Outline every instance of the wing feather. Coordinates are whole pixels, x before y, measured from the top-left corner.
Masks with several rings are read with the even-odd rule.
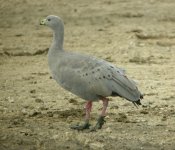
[[[112,95],[112,93],[116,93],[120,96],[125,98],[131,101],[135,101],[139,100],[140,94],[136,86],[132,80],[128,79],[123,69],[115,67],[114,65],[110,63],[100,59],[97,59],[94,57],[82,55],[70,54],[71,55],[66,55],[67,58],[65,60],[61,60],[59,65],[55,70],[59,71],[54,74],[60,77],[56,77],[57,82],[64,88],[81,97],[88,100],[95,100],[99,98],[98,96],[101,96],[106,97]]]

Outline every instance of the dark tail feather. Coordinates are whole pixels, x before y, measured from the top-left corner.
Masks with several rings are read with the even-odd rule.
[[[135,107],[136,105],[137,109],[139,105],[142,105],[140,100],[143,99],[143,95],[141,93],[140,98],[138,101],[131,102],[134,104]]]
[[[134,106],[138,108],[139,105],[142,105],[140,100],[143,99],[143,94],[140,94],[140,99],[136,101],[131,102],[135,105]],[[121,96],[117,93],[116,92],[112,92],[111,96],[116,96],[123,97]]]
[[[142,105],[139,99],[138,101],[132,102],[137,109],[139,105]]]
[[[140,97],[140,99],[143,99],[143,94],[141,94]]]

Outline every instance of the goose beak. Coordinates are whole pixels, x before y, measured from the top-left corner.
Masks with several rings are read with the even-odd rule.
[[[44,19],[40,21],[40,25],[46,25],[46,19]]]

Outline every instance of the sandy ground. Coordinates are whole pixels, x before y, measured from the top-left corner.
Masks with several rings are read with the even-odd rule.
[[[175,150],[175,15],[175,0],[113,0],[90,0],[86,1],[78,0],[73,1],[69,0],[50,1],[44,0],[40,1],[32,0],[0,0],[0,60],[0,150],[34,150],[38,149],[43,150],[54,150],[71,149],[76,150],[101,149],[148,150]],[[52,39],[52,33],[47,27],[39,26],[39,20],[44,17],[51,14],[58,15],[64,19],[65,25],[65,49],[92,55],[108,60],[118,66],[126,69],[129,76],[135,79],[138,83],[139,88],[144,94],[143,106],[137,109],[129,102],[120,98],[111,98],[106,119],[106,123],[100,131],[94,132],[83,131],[83,132],[74,131],[69,128],[70,124],[75,124],[83,121],[84,110],[83,109],[84,101],[59,87],[50,77],[47,61],[47,51]],[[95,124],[102,105],[102,102],[96,102],[93,109],[91,123]]]

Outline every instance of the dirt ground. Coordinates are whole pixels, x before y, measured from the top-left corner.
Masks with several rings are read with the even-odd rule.
[[[44,0],[40,1],[32,0],[1,0],[0,3],[0,89],[0,150],[60,150],[64,149],[79,150],[99,149],[147,150],[175,150],[175,14],[175,0],[169,0],[90,0],[86,1],[78,0]],[[143,106],[137,109],[129,102],[120,98],[111,98],[105,124],[102,129],[96,132],[80,131],[74,131],[69,128],[71,124],[75,124],[83,121],[84,112],[83,107],[85,101],[59,87],[53,79],[51,79],[47,63],[47,52],[52,40],[52,33],[47,27],[39,26],[39,20],[51,14],[55,14],[63,18],[65,25],[65,49],[96,56],[107,60],[127,70],[127,74],[138,82],[139,89],[144,93]],[[102,106],[102,102],[95,102],[93,109],[91,123],[95,124],[98,115]]]

